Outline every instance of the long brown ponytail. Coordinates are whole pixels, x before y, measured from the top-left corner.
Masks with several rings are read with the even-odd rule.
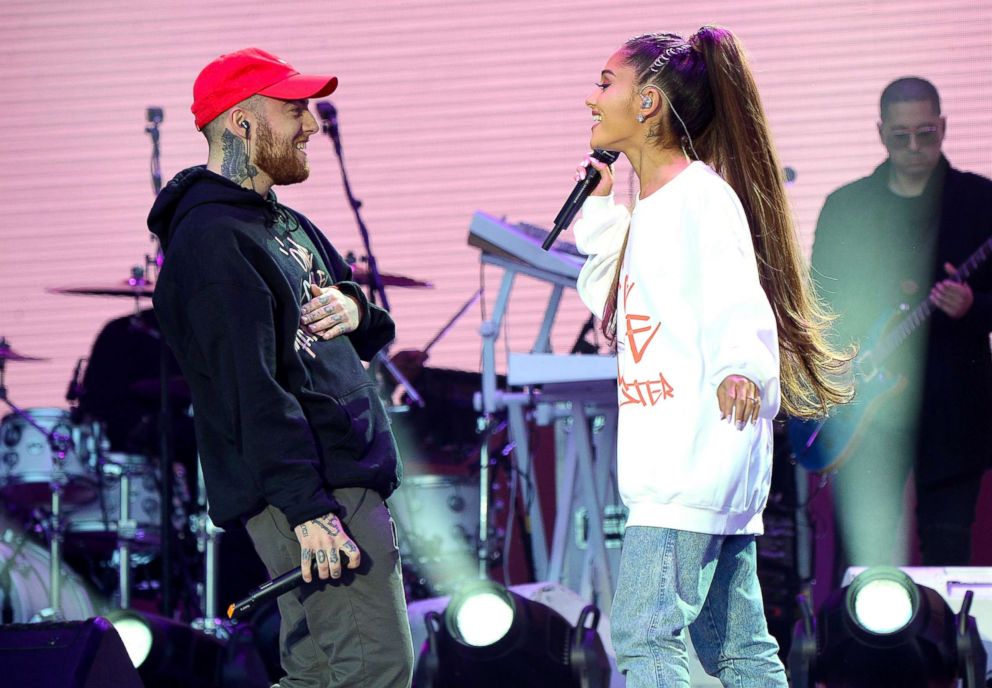
[[[809,274],[801,258],[779,163],[758,91],[742,47],[730,30],[706,25],[687,41],[673,34],[652,34],[631,39],[624,45],[628,62],[637,70],[639,86],[654,85],[665,93],[675,114],[659,124],[653,135],[664,144],[676,143],[715,168],[736,192],[747,216],[757,257],[760,281],[775,313],[778,328],[784,411],[796,417],[824,416],[832,406],[852,400],[854,388],[848,371],[854,351],[837,352],[828,343],[825,332],[833,317],[816,297]],[[615,334],[615,303],[612,323],[603,322]]]

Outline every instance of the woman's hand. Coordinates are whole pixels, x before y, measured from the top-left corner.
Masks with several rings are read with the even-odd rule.
[[[721,414],[721,420],[725,419],[732,423],[736,422],[738,429],[742,430],[747,422],[756,423],[759,414],[761,401],[761,394],[757,385],[748,378],[738,375],[729,375],[720,384],[717,391],[718,402]]]
[[[611,193],[614,180],[613,175],[612,168],[608,165],[592,157],[592,151],[589,152],[577,169],[575,176],[575,181],[580,181],[586,177],[588,167],[592,167],[600,173],[600,181],[593,190],[590,195],[595,196],[606,196]]]

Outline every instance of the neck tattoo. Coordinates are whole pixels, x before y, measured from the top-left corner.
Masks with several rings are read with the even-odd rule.
[[[240,186],[244,181],[249,179],[253,181],[258,172],[257,167],[249,163],[244,145],[240,139],[229,131],[225,130],[222,135],[222,145],[223,157],[221,169],[221,174]]]

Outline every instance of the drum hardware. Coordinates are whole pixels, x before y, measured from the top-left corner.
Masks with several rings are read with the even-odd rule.
[[[13,586],[11,574],[11,568],[23,549],[28,540],[28,531],[21,532],[14,543],[14,532],[10,529],[6,529],[0,539],[12,549],[9,559],[0,566],[0,590],[3,594],[2,612],[0,610],[0,624],[14,623],[12,600],[13,594]]]
[[[29,413],[18,407],[9,399],[5,383],[5,368],[7,360],[32,361],[32,357],[16,355],[11,348],[5,338],[0,338],[0,385],[0,400],[12,409],[14,414],[44,436],[47,440],[51,449],[52,469],[49,484],[51,492],[51,507],[49,523],[50,553],[50,590],[47,617],[53,620],[62,620],[61,603],[61,572],[63,535],[62,510],[62,502],[63,492],[68,481],[65,470],[65,462],[72,437],[59,431],[57,426],[50,431],[34,420]]]
[[[91,617],[98,611],[93,607],[96,600],[82,579],[68,569],[62,570],[55,580],[61,581],[59,588],[59,603],[56,610],[51,603],[50,573],[45,573],[50,563],[46,551],[29,537],[31,531],[7,527],[0,522],[0,528],[4,528],[0,543],[0,592],[2,598],[3,622],[28,623],[57,619],[79,620]],[[39,514],[36,530],[44,531],[49,528],[43,521],[44,515]]]
[[[136,310],[138,310],[137,303],[142,298],[152,298],[154,291],[154,283],[144,275],[144,268],[136,266],[131,269],[131,276],[125,280],[103,285],[89,285],[66,287],[48,287],[47,292],[68,295],[80,295],[126,297],[134,298],[136,303]]]
[[[407,276],[380,272],[379,277],[383,286],[387,286],[403,288],[434,288],[432,283]],[[346,259],[352,270],[352,281],[364,286],[370,286],[370,272],[368,266],[369,261],[363,257],[360,263],[354,252],[348,251]]]
[[[153,297],[155,283],[146,275],[146,269],[158,268],[161,264],[161,250],[153,257],[145,255],[145,267],[133,266],[129,279],[115,284],[100,286],[54,287],[48,289],[49,292],[71,295],[85,295],[130,297],[134,299],[135,322],[140,324],[140,299]],[[171,616],[174,610],[174,589],[172,580],[174,557],[173,547],[174,531],[170,517],[173,485],[170,472],[163,471],[160,525],[162,529],[161,550],[163,575],[161,612],[166,616]],[[159,389],[159,456],[160,466],[173,466],[173,443],[171,435],[171,422],[169,376],[169,355],[167,346],[158,331],[151,335],[160,342]]]
[[[10,345],[4,337],[0,337],[0,371],[2,371],[3,363],[8,360],[14,361],[33,362],[47,361],[48,359],[44,358],[29,356],[18,353],[12,349]]]
[[[119,555],[119,606],[123,609],[129,608],[131,603],[130,594],[131,587],[130,564],[130,554],[131,542],[134,536],[136,525],[130,516],[130,477],[127,471],[123,471],[120,477],[120,518],[117,532]]]
[[[213,523],[208,514],[208,503],[202,467],[198,456],[197,489],[198,512],[189,518],[190,529],[196,538],[198,551],[204,555],[204,574],[203,583],[196,585],[201,598],[200,607],[203,611],[204,616],[193,621],[191,625],[207,634],[225,639],[231,636],[232,622],[218,615],[217,589],[219,540],[224,531]]]

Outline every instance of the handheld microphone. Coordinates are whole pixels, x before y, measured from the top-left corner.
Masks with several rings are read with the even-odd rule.
[[[319,115],[323,121],[322,131],[328,134],[334,141],[338,140],[338,130],[337,113],[336,109],[330,101],[317,101],[316,106]]]
[[[229,606],[227,611],[228,619],[235,620],[242,617],[258,605],[281,595],[298,587],[304,582],[301,567],[295,568],[263,584],[252,591],[243,599]],[[316,562],[311,560],[311,570],[313,578],[317,580]]]
[[[587,166],[585,178],[577,182],[570,195],[554,220],[554,226],[551,232],[542,245],[543,250],[549,250],[560,233],[569,226],[585,200],[600,181],[601,174],[591,166]],[[607,164],[612,164],[620,157],[618,152],[602,150],[597,150],[593,152],[591,157]]]

